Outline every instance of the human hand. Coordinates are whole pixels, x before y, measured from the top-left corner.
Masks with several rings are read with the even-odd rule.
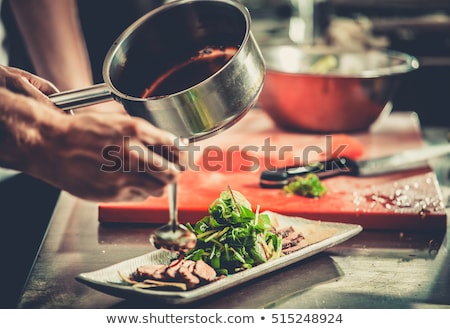
[[[183,152],[183,143],[173,135],[155,127],[143,119],[130,116],[119,111],[104,112],[98,111],[85,111],[72,116],[59,111],[55,111],[53,107],[0,87],[0,134],[2,138],[0,142],[0,166],[24,172],[81,198],[102,202],[117,201],[139,201],[151,196],[161,196],[166,185],[178,179],[181,171],[187,162],[187,152]]]
[[[4,87],[14,92],[22,94],[33,98],[48,105],[52,104],[46,95],[50,95],[59,91],[52,83],[29,72],[16,68],[0,65],[0,87]]]
[[[111,201],[139,201],[151,196],[161,196],[166,185],[177,180],[183,167],[187,162],[187,153],[182,151],[185,144],[170,133],[157,128],[144,120],[119,113],[112,113],[90,112],[86,111],[72,116],[66,116],[56,124],[59,128],[56,133],[48,130],[42,131],[43,141],[38,150],[39,160],[34,159],[35,163],[31,171],[34,175],[79,197],[96,201],[106,202]]]

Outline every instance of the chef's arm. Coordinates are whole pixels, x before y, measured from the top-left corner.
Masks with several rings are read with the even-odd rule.
[[[10,5],[24,39],[26,48],[32,61],[36,74],[52,82],[61,90],[78,89],[91,86],[93,82],[92,70],[86,45],[80,22],[76,0],[65,0],[61,1],[49,0],[12,0]],[[78,111],[91,110],[126,113],[123,107],[117,102],[111,101],[76,110]]]
[[[90,62],[78,14],[76,0],[65,0],[61,1],[47,0],[12,0],[10,5],[20,31],[25,42],[25,46],[28,52],[35,70],[36,74],[54,83],[60,90],[75,89],[90,86],[93,81]]]

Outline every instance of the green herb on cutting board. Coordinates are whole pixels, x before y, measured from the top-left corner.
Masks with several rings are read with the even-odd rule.
[[[303,177],[296,176],[294,181],[291,182],[283,187],[284,192],[289,195],[298,195],[311,198],[320,197],[324,195],[328,189],[324,186],[321,182],[318,176],[314,173],[310,173]]]

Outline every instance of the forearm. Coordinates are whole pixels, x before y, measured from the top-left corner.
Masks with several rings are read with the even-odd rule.
[[[10,4],[20,30],[23,36],[27,50],[38,75],[52,81],[61,90],[76,89],[92,85],[92,73],[89,58],[80,24],[75,0],[65,0],[61,1],[49,0],[11,0]]]

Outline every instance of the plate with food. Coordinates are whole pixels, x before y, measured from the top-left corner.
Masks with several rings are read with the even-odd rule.
[[[281,269],[316,254],[345,241],[358,234],[362,229],[361,225],[313,220],[300,217],[287,216],[269,211],[260,212],[259,205],[255,209],[242,194],[227,187],[209,207],[208,215],[191,224],[185,225],[198,236],[196,248],[182,254],[161,249],[94,271],[80,274],[75,278],[80,282],[99,291],[121,298],[145,297],[169,304],[184,304],[196,301]]]

